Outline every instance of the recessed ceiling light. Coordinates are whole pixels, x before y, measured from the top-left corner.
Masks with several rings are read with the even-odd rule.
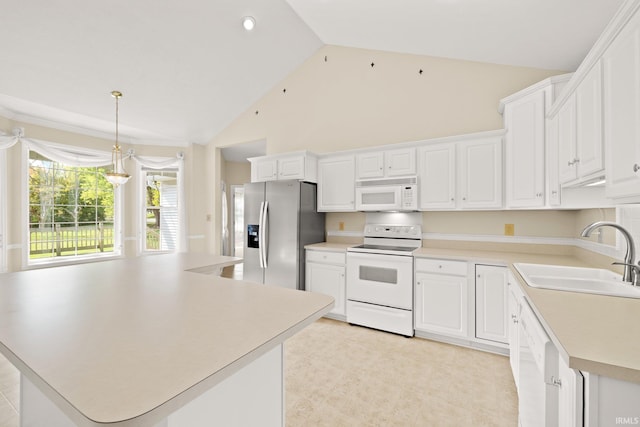
[[[256,23],[254,18],[250,16],[246,16],[242,18],[242,24],[245,30],[250,31],[254,28]]]

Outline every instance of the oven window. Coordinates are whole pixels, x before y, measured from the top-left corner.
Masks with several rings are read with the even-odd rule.
[[[359,278],[363,280],[386,283],[393,284],[399,283],[397,279],[398,273],[397,269],[376,267],[370,266],[365,266],[361,265],[359,268]]]
[[[361,195],[362,205],[387,205],[395,203],[395,192],[391,191],[389,192],[382,192],[364,193]]]

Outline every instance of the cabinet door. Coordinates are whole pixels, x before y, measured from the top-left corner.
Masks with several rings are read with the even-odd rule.
[[[384,154],[381,150],[380,152],[365,153],[357,155],[357,178],[361,179],[380,178],[384,176]]]
[[[520,301],[521,295],[515,283],[513,283],[514,278],[509,275],[508,294],[508,312],[509,316],[507,320],[508,324],[509,355],[510,365],[516,386],[516,390],[519,386],[519,333],[518,326],[520,315]]]
[[[477,140],[460,142],[458,146],[459,152],[458,168],[460,207],[470,209],[502,208],[502,191],[503,187],[502,174],[502,138],[485,138]]]
[[[476,337],[508,344],[507,313],[507,278],[508,270],[506,267],[482,265],[476,265]]]
[[[278,161],[275,159],[262,159],[251,162],[251,182],[261,182],[268,181],[277,180]]]
[[[329,313],[344,316],[346,315],[346,301],[345,278],[345,266],[308,262],[306,264],[305,279],[306,290],[332,296],[335,300],[335,306]]]
[[[640,195],[640,32],[640,13],[636,13],[612,43],[603,55],[604,135],[606,174],[606,196],[614,198]]]
[[[440,209],[455,208],[456,203],[455,196],[455,191],[456,155],[455,144],[449,143],[445,144],[438,144],[422,147],[418,150],[419,164],[419,173],[420,209],[426,210],[431,209]]]
[[[304,156],[298,156],[300,157],[282,158],[278,160],[278,178],[283,180],[288,179],[305,179],[305,160]]]
[[[579,177],[586,177],[604,170],[604,162],[602,132],[602,75],[600,62],[598,62],[579,85],[576,90],[576,117],[577,167]]]
[[[558,127],[559,169],[560,181],[562,185],[577,179],[577,165],[579,162],[576,151],[576,125],[575,112],[576,110],[575,97],[574,93],[565,103],[558,112]]]
[[[318,199],[318,211],[339,211],[346,212],[355,210],[355,163],[354,156],[341,156],[339,157],[329,157],[321,159],[318,163],[318,185],[317,189]]]
[[[415,328],[424,331],[466,337],[467,332],[468,314],[467,291],[468,281],[466,276],[459,276],[422,273],[416,273],[415,300]]]
[[[405,149],[389,150],[384,153],[385,160],[386,174],[387,177],[414,175],[416,174],[416,167],[415,148],[407,148]]]
[[[562,357],[559,357],[558,369],[559,373],[559,400],[558,411],[559,419],[558,426],[567,427],[583,427],[583,378],[581,373],[570,368],[564,361]]]
[[[546,192],[548,196],[548,202],[549,206],[560,206],[561,202],[561,188],[559,174],[558,120],[558,116],[556,114],[554,117],[550,118],[546,121],[546,167],[545,165],[547,185]]]
[[[505,106],[505,124],[507,131],[505,138],[506,166],[506,202],[508,207],[538,207],[544,205],[545,165],[544,161],[545,135],[545,91],[539,91]]]

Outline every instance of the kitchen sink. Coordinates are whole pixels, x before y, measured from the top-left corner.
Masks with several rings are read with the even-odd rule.
[[[518,263],[513,265],[530,287],[597,294],[633,298],[640,298],[640,288],[623,281],[621,275],[605,269],[576,267],[553,265]]]

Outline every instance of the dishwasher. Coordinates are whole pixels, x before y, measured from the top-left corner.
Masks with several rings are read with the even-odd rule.
[[[518,388],[519,406],[519,423],[521,427],[549,427],[558,426],[559,395],[558,366],[558,351],[546,333],[527,301],[523,301],[519,325],[519,334],[520,342],[519,355],[520,359]]]

